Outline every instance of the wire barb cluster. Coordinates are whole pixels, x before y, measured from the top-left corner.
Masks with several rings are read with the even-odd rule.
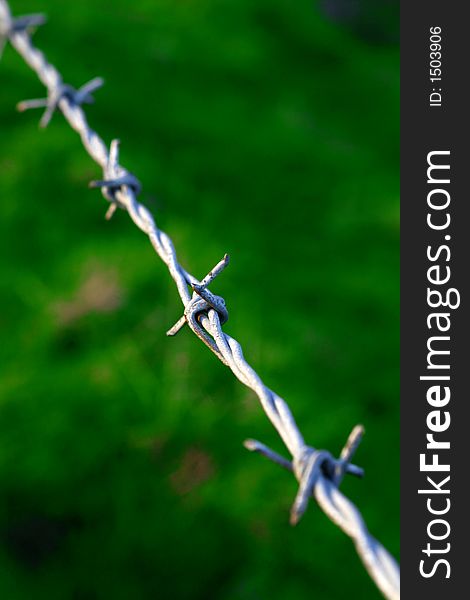
[[[59,103],[62,98],[67,98],[70,103],[79,106],[84,103],[91,104],[95,101],[91,94],[104,84],[104,80],[100,78],[95,78],[85,84],[77,90],[68,84],[62,84],[56,88],[47,90],[49,93],[47,98],[28,100],[20,102],[17,107],[20,112],[33,108],[45,108],[45,111],[40,121],[40,126],[44,128],[48,125]]]
[[[111,204],[106,214],[106,220],[110,219],[118,206],[125,209],[125,206],[120,203],[117,197],[117,191],[125,191],[126,187],[131,189],[135,197],[141,192],[141,185],[138,179],[131,173],[119,165],[119,140],[115,139],[111,143],[108,159],[104,167],[104,179],[91,181],[89,185],[90,188],[101,188],[104,196]]]
[[[126,210],[132,220],[148,237],[156,252],[166,265],[175,283],[184,308],[184,314],[167,333],[172,337],[187,323],[191,329],[235,375],[241,382],[256,393],[263,409],[291,454],[293,460],[288,460],[259,442],[247,439],[245,446],[248,450],[259,452],[281,466],[293,472],[299,484],[299,489],[291,511],[291,523],[296,524],[306,510],[309,499],[313,496],[326,515],[351,538],[366,569],[384,596],[390,600],[399,599],[399,567],[393,558],[377,540],[371,536],[358,509],[338,489],[345,473],[362,476],[363,470],[350,462],[363,434],[361,425],[354,428],[339,458],[335,459],[329,452],[306,445],[289,408],[284,400],[266,386],[258,375],[245,359],[240,344],[221,329],[229,317],[224,299],[212,293],[208,287],[227,266],[230,259],[227,255],[200,281],[185,270],[178,262],[175,249],[169,236],[158,228],[151,214],[136,198],[141,189],[140,181],[119,163],[119,142],[113,139],[109,151],[101,138],[89,126],[81,105],[93,101],[91,94],[103,84],[102,78],[95,78],[77,90],[63,82],[59,73],[33,45],[29,30],[46,22],[43,15],[12,18],[7,0],[0,0],[0,54],[6,39],[36,73],[47,90],[47,99],[22,102],[19,109],[39,107],[46,108],[39,124],[46,126],[57,108],[61,111],[72,128],[77,131],[87,152],[103,169],[103,179],[91,182],[90,187],[101,188],[103,195],[111,203],[106,218],[111,217],[117,207]]]
[[[28,15],[16,18],[12,18],[10,14],[6,11],[2,11],[0,15],[0,58],[7,39],[14,33],[26,32],[46,23],[46,17],[42,14],[38,14]]]

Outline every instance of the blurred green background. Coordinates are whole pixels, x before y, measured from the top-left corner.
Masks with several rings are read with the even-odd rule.
[[[399,352],[398,14],[396,2],[225,0],[79,0],[17,1],[10,3],[15,14],[46,11],[50,22],[35,33],[35,42],[74,87],[100,74],[107,82],[87,111],[90,123],[107,141],[120,137],[122,162],[142,180],[142,199],[174,241],[182,264],[200,278],[228,251],[233,262],[211,288],[225,297],[231,315],[225,330],[242,342],[246,356],[268,384],[289,402],[307,443],[337,454],[354,424],[364,423],[367,434],[355,458],[367,470],[364,481],[346,477],[342,489],[359,506],[372,533],[398,558],[399,546]],[[174,284],[145,237],[120,210],[109,224],[103,219],[107,206],[100,193],[86,188],[89,180],[102,176],[59,113],[46,131],[38,131],[39,112],[15,113],[17,101],[45,95],[38,79],[10,47],[0,61],[0,593],[1,599],[115,599],[154,598],[246,600],[380,598],[349,541],[313,503],[296,529],[288,525],[288,511],[298,489],[294,478],[265,459],[248,453],[241,442],[251,436],[286,454],[256,399],[187,329],[172,340],[164,332],[183,314]]]

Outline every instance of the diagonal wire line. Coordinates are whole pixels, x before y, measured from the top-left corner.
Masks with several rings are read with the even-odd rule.
[[[71,127],[78,133],[87,152],[103,171],[103,180],[90,183],[92,187],[100,187],[104,196],[111,204],[106,217],[111,217],[116,207],[126,210],[135,225],[147,235],[157,254],[166,265],[175,283],[184,308],[184,316],[169,330],[168,335],[174,335],[186,324],[234,374],[241,382],[256,393],[264,411],[279,434],[293,459],[287,460],[257,441],[247,440],[244,445],[250,450],[258,452],[285,468],[292,471],[299,484],[299,490],[291,511],[291,524],[297,523],[307,506],[309,498],[313,496],[329,519],[351,538],[367,571],[383,595],[390,600],[399,599],[399,567],[387,550],[370,534],[357,507],[339,491],[339,485],[345,473],[361,476],[363,470],[349,462],[364,432],[361,426],[354,428],[339,458],[335,460],[329,452],[316,449],[306,444],[285,401],[265,385],[260,377],[244,358],[241,346],[236,340],[223,331],[222,326],[229,317],[223,298],[212,293],[207,287],[227,266],[229,260],[227,255],[202,280],[198,280],[179,264],[173,242],[167,234],[158,228],[152,215],[136,198],[141,189],[138,180],[119,163],[119,142],[113,139],[109,150],[98,134],[89,126],[81,105],[93,101],[91,95],[102,83],[101,78],[94,79],[77,90],[64,83],[59,72],[32,43],[30,29],[45,22],[42,14],[13,19],[7,1],[0,0],[0,53],[7,39],[37,75],[47,89],[47,98],[20,103],[19,109],[46,108],[40,124],[46,126],[56,109],[60,110]]]

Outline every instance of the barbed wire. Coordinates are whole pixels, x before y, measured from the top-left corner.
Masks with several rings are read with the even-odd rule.
[[[363,470],[350,462],[364,432],[362,426],[355,426],[337,460],[329,452],[306,445],[286,402],[264,384],[260,377],[244,358],[241,344],[222,330],[222,326],[228,319],[228,312],[223,298],[212,293],[208,287],[230,262],[227,255],[200,281],[179,265],[173,242],[167,234],[158,228],[151,213],[136,199],[142,187],[137,178],[119,164],[119,141],[112,140],[109,151],[98,134],[90,128],[80,105],[93,102],[92,93],[104,84],[102,78],[95,78],[77,90],[63,81],[59,72],[31,42],[31,30],[46,21],[43,14],[13,18],[7,0],[0,0],[0,55],[7,40],[37,75],[47,90],[47,98],[21,102],[17,109],[45,108],[39,125],[46,127],[57,108],[61,111],[70,125],[80,136],[85,149],[103,171],[103,180],[90,182],[90,187],[101,188],[103,195],[110,204],[105,218],[110,219],[117,207],[127,211],[135,225],[147,235],[155,251],[166,265],[175,283],[184,308],[183,317],[166,333],[172,337],[186,324],[233,373],[237,379],[256,393],[264,411],[282,439],[293,459],[288,460],[256,440],[245,440],[245,448],[262,454],[277,464],[293,472],[299,484],[299,489],[291,509],[290,522],[295,525],[306,510],[309,499],[313,495],[326,515],[351,538],[367,571],[383,595],[390,600],[399,599],[399,566],[387,550],[370,534],[358,508],[338,490],[345,473],[362,476]]]

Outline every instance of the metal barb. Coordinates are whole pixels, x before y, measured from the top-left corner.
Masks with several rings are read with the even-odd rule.
[[[313,494],[315,486],[323,468],[325,469],[325,473],[329,471],[334,460],[332,456],[329,452],[322,450],[317,450],[307,447],[300,453],[299,457],[294,457],[293,463],[293,470],[296,477],[299,482],[299,489],[291,509],[290,516],[290,521],[291,525],[296,525],[303,515],[307,508],[309,499]]]
[[[49,90],[48,98],[28,100],[18,103],[17,108],[20,112],[30,109],[39,108],[46,108],[46,109],[40,121],[40,125],[43,129],[48,125],[55,111],[58,107],[60,102],[63,98],[67,98],[71,105],[79,106],[85,103],[90,104],[94,102],[92,93],[104,84],[104,80],[98,77],[91,80],[82,86],[78,90],[67,84],[62,84],[53,90]]]
[[[351,473],[351,467],[358,469],[354,474],[359,477],[364,477],[364,471],[350,464],[350,462],[362,439],[365,432],[363,425],[357,425],[352,431],[348,438],[346,443],[341,452],[340,457],[336,462],[333,477],[333,481],[338,488],[344,476],[347,472]]]
[[[223,258],[204,278],[199,284],[192,282],[190,284],[193,291],[193,295],[191,300],[186,307],[183,315],[167,332],[167,336],[174,336],[182,329],[189,319],[189,315],[195,312],[201,312],[211,307],[219,314],[220,324],[224,324],[228,319],[228,313],[225,302],[223,298],[212,293],[207,287],[228,265],[230,261],[229,255],[225,254]],[[203,303],[198,300],[198,296],[205,301]]]
[[[273,462],[281,466],[287,470],[293,471],[292,462],[288,460],[265,445],[258,441],[253,439],[249,439],[244,442],[245,448],[252,452],[257,452],[263,455]]]
[[[265,445],[255,440],[246,440],[244,444],[248,450],[258,452],[277,464],[294,473],[300,484],[299,490],[291,510],[290,523],[296,525],[307,508],[309,498],[313,495],[314,488],[320,475],[328,479],[338,488],[345,473],[360,477],[364,474],[363,469],[350,463],[352,457],[359,444],[365,429],[359,424],[352,431],[342,451],[339,459],[334,459],[330,453],[324,450],[319,450],[305,446],[293,460],[289,461]]]
[[[104,176],[104,180],[94,180],[89,183],[89,188],[101,188],[104,196],[111,204],[106,213],[105,217],[108,221],[113,215],[118,206],[124,209],[125,207],[117,198],[117,193],[126,187],[130,188],[136,197],[141,191],[141,183],[134,175],[119,165],[119,150],[120,140],[114,139],[111,143],[108,159],[103,170]]]
[[[15,33],[24,32],[29,30],[43,25],[47,22],[47,18],[45,14],[41,13],[37,13],[35,14],[27,15],[20,17],[14,19],[10,28],[10,31]]]
[[[245,443],[250,450],[260,452],[281,466],[294,472],[299,482],[294,521],[298,520],[303,502],[313,494],[318,504],[329,518],[352,539],[364,566],[379,589],[388,600],[399,600],[399,567],[391,555],[369,532],[359,510],[339,491],[338,486],[344,473],[361,475],[363,471],[349,462],[362,434],[362,428],[352,433],[338,461],[326,452],[307,447],[286,402],[266,386],[259,376],[244,358],[241,345],[222,330],[222,320],[229,315],[222,310],[225,305],[213,300],[219,298],[208,293],[207,286],[226,265],[228,256],[200,283],[179,264],[174,246],[168,235],[158,228],[148,210],[136,200],[135,195],[140,189],[140,183],[118,163],[118,142],[114,140],[109,151],[100,136],[90,128],[80,104],[89,101],[89,94],[96,88],[92,81],[73,94],[65,93],[60,74],[33,45],[28,31],[29,27],[38,24],[38,20],[16,20],[15,35],[12,31],[12,19],[7,1],[0,0],[0,30],[47,87],[48,101],[35,101],[29,105],[49,108],[52,100],[61,99],[60,107],[67,121],[79,134],[85,148],[93,159],[104,169],[104,180],[91,185],[102,187],[104,196],[110,201],[112,211],[118,205],[126,210],[135,224],[147,234],[156,252],[168,267],[185,308],[185,314],[170,332],[179,330],[187,321],[193,331],[235,375],[240,381],[256,393],[264,411],[288,448],[292,461],[287,460],[265,446],[252,440]],[[193,297],[189,298],[187,285],[193,281]]]
[[[33,14],[15,18],[11,18],[9,11],[4,11],[0,20],[0,58],[1,58],[6,41],[15,33],[25,33],[37,27],[45,24],[47,20],[45,14]]]

